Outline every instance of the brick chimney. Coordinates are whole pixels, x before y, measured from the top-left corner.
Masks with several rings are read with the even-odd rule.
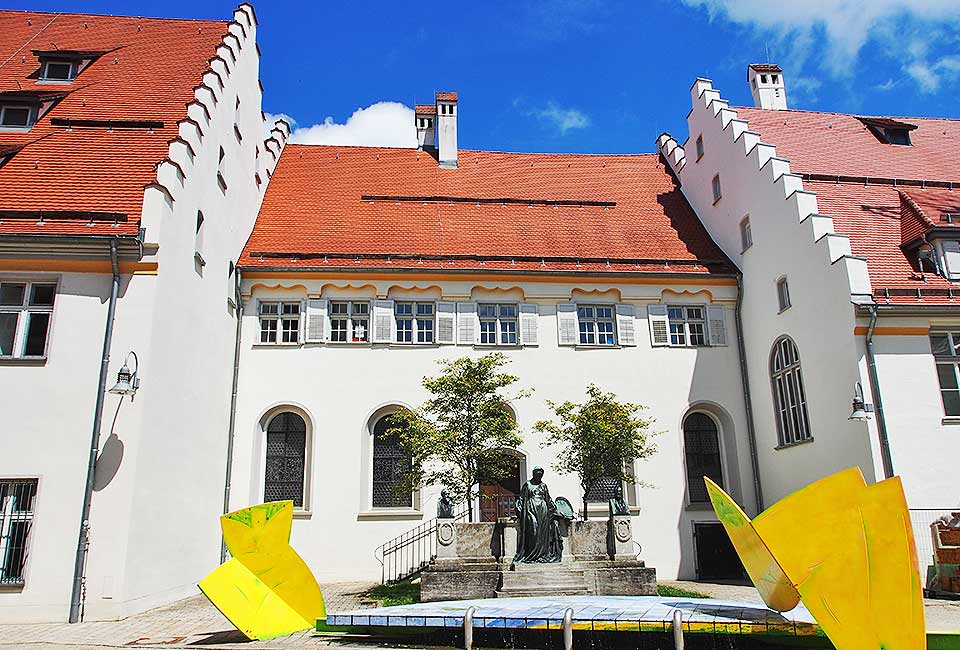
[[[458,151],[457,140],[457,105],[458,97],[456,92],[437,92],[435,97],[436,141],[440,166],[445,167],[456,168]]]
[[[784,82],[781,68],[775,64],[749,64],[747,76],[755,106],[762,109],[779,110],[784,110],[788,108]]]

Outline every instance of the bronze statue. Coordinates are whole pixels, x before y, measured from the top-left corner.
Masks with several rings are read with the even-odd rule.
[[[440,498],[437,505],[437,518],[444,519],[450,519],[454,518],[454,501],[451,499],[447,490],[442,490]]]
[[[615,489],[615,493],[613,497],[609,499],[609,508],[611,517],[615,516],[630,515],[630,510],[626,503],[624,502],[622,486],[617,485]]]
[[[556,520],[557,510],[546,485],[542,480],[544,469],[538,466],[533,468],[533,477],[522,486],[516,505],[518,515],[517,528],[517,551],[514,559],[514,563],[549,563],[560,562],[562,554],[562,543],[558,524]]]

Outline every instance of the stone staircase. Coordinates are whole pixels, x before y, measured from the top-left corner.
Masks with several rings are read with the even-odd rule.
[[[499,597],[549,596],[560,595],[588,595],[592,593],[585,576],[584,570],[573,563],[558,564],[518,564],[511,570],[502,572],[502,584],[495,594]]]

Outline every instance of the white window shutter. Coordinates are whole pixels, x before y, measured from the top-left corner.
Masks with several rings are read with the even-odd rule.
[[[391,343],[395,340],[394,332],[395,328],[394,313],[394,300],[375,300],[373,306],[373,328],[371,340],[374,343]]]
[[[533,303],[521,303],[519,306],[521,334],[521,344],[525,346],[534,346],[538,345],[538,331],[539,309],[538,305]]]
[[[557,308],[558,338],[559,345],[564,346],[576,346],[579,342],[579,330],[576,303],[558,303]]]
[[[436,342],[439,344],[455,344],[456,309],[456,303],[452,302],[438,302],[436,305],[437,331]]]
[[[707,307],[710,345],[715,346],[727,346],[725,314],[724,307],[719,305],[712,305]]]
[[[479,327],[478,325],[477,304],[470,302],[457,302],[457,344],[462,345],[473,345],[477,343],[477,339]]]
[[[661,304],[653,304],[647,306],[647,312],[651,341],[652,346],[668,346],[670,340],[669,333],[668,314],[667,305]]]
[[[307,299],[306,304],[305,318],[306,324],[304,341],[312,343],[317,343],[326,341],[327,321],[327,300],[323,299]]]
[[[636,346],[637,344],[635,329],[635,310],[633,305],[617,304],[616,310],[618,337],[618,344],[622,346]]]
[[[960,278],[960,242],[950,240],[946,240],[941,243],[944,254],[945,261],[947,269],[947,274],[950,279],[956,279]]]

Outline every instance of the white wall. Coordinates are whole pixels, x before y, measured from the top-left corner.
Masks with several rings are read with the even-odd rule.
[[[485,353],[484,349],[458,345],[415,348],[318,344],[284,347],[255,344],[259,330],[256,308],[257,299],[299,300],[320,295],[392,295],[398,287],[423,286],[425,292],[440,290],[445,299],[468,299],[477,290],[468,282],[417,283],[415,279],[367,280],[359,276],[351,280],[327,284],[323,279],[246,278],[242,357],[232,509],[262,501],[264,415],[279,405],[293,405],[309,415],[313,432],[309,497],[311,514],[294,520],[292,543],[320,580],[380,578],[380,567],[374,558],[375,547],[435,516],[435,489],[424,494],[421,513],[367,519],[369,493],[366,463],[370,416],[386,404],[417,406],[428,397],[420,380],[440,370],[435,361]],[[577,349],[558,346],[555,303],[569,300],[575,286],[564,281],[500,285],[494,277],[481,283],[488,288],[501,287],[540,305],[538,346],[519,349],[499,348],[512,360],[507,370],[521,378],[517,387],[534,389],[534,395],[513,404],[525,441],[526,468],[542,464],[553,496],[564,495],[577,505],[581,497],[575,476],[559,476],[551,469],[552,455],[531,430],[536,420],[551,417],[544,400],[583,400],[587,384],[593,382],[624,399],[646,405],[663,435],[657,438],[659,452],[636,466],[637,477],[656,486],[638,489],[641,511],[634,523],[645,559],[665,578],[694,576],[690,520],[713,520],[712,510],[686,510],[680,419],[697,402],[725,418],[726,470],[731,490],[743,503],[753,502],[736,346],[692,349],[650,347],[644,304],[659,301],[664,284],[601,285],[587,289],[622,291],[622,301],[638,305],[637,346],[614,349]],[[734,333],[732,308],[736,286],[685,287],[696,295],[665,292],[669,302],[708,301],[706,289],[726,308],[727,332]]]
[[[743,305],[744,336],[753,403],[764,500],[766,506],[816,479],[857,464],[869,481],[883,473],[873,462],[872,439],[864,423],[848,421],[855,383],[860,379],[856,346],[853,334],[855,322],[851,294],[870,294],[865,261],[850,256],[849,239],[834,233],[831,218],[817,215],[816,195],[803,191],[800,177],[790,174],[789,161],[777,157],[774,146],[762,143],[707,80],[698,80],[691,89],[693,108],[688,117],[689,141],[703,135],[704,156],[697,162],[693,146],[686,152],[667,136],[660,137],[661,150],[680,177],[684,193],[712,237],[741,268],[744,288]],[[772,346],[781,334],[794,338],[800,353],[813,441],[779,450],[769,369]],[[788,278],[792,306],[780,314],[775,283],[782,275]],[[741,253],[740,221],[749,214],[754,245]],[[719,172],[723,197],[714,203],[711,181]]]

